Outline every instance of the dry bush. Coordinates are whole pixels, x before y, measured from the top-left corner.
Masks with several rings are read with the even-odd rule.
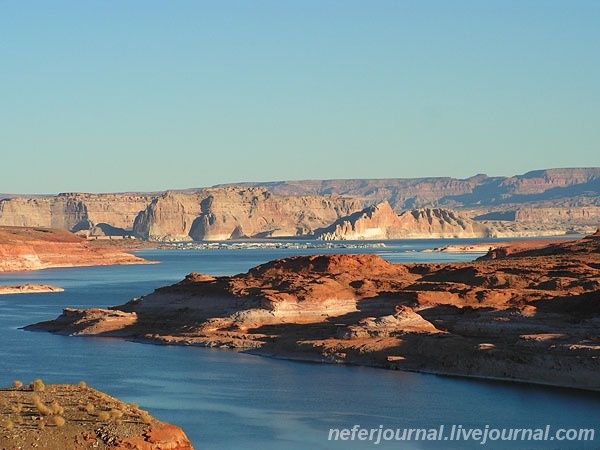
[[[53,400],[50,406],[54,415],[62,415],[64,412],[64,408],[58,404],[57,400]]]
[[[53,424],[58,427],[61,427],[65,425],[66,421],[62,416],[60,416],[56,415],[58,416],[53,416],[51,419]]]
[[[97,415],[98,419],[101,421],[106,422],[110,420],[110,413],[107,411],[100,411]]]
[[[11,411],[16,414],[18,414],[22,411],[23,407],[23,404],[21,403],[19,403],[15,406],[11,406]]]
[[[34,405],[40,413],[42,416],[50,415],[53,413],[52,409],[42,402],[40,398],[36,395],[32,395],[32,400]]]
[[[44,391],[45,387],[45,386],[42,380],[40,379],[36,379],[35,381],[31,383],[29,387],[33,390],[33,391],[38,392]]]
[[[17,389],[19,389],[23,387],[23,383],[21,381],[17,380],[16,380],[14,381],[13,382],[13,387]]]
[[[85,409],[87,413],[91,415],[92,414],[95,412],[95,407],[92,403],[88,403],[85,405]]]

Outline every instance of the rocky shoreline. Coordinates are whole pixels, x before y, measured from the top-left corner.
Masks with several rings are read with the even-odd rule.
[[[522,243],[493,250],[473,263],[393,265],[373,255],[326,255],[289,258],[270,262],[252,269],[247,273],[229,277],[190,274],[181,283],[157,289],[154,293],[107,310],[84,310],[66,309],[58,319],[29,326],[29,330],[75,335],[110,336],[155,343],[229,348],[279,358],[362,365],[437,374],[518,381],[600,391],[600,335],[600,232],[583,239],[544,245]]]

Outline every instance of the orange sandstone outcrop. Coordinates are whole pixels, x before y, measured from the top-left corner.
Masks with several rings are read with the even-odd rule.
[[[143,264],[149,262],[138,257],[108,248],[100,248],[85,240],[65,230],[19,227],[0,227],[0,272],[35,270],[49,268],[104,265]]]
[[[181,282],[109,310],[68,310],[56,320],[29,326],[29,330],[43,330],[66,334],[111,336],[167,344],[228,347],[276,357],[357,364],[396,369],[477,377],[486,377],[600,390],[600,335],[600,238],[595,235],[581,240],[539,246],[536,242],[528,249],[521,242],[517,252],[491,253],[486,259],[467,263],[443,264],[391,264],[374,255],[326,255],[288,258],[263,264],[244,274],[224,278],[190,274]]]

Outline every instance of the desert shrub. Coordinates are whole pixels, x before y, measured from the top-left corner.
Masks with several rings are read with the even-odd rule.
[[[151,418],[148,413],[144,411],[140,416],[141,419],[144,424],[150,424],[152,419]]]
[[[13,430],[14,426],[14,423],[10,420],[5,420],[2,424],[5,429],[9,431]]]
[[[101,421],[105,422],[110,420],[110,413],[107,411],[100,411],[97,415],[98,419]]]
[[[112,420],[120,419],[123,415],[123,413],[121,410],[113,408],[114,409],[111,409],[110,413],[109,413]]]
[[[51,418],[53,424],[58,427],[61,427],[65,425],[66,421],[62,416],[60,416],[56,415],[58,416],[53,416],[52,419]]]
[[[45,387],[45,386],[42,380],[40,379],[36,379],[35,381],[30,384],[30,387],[33,391],[38,392],[44,391]]]
[[[95,411],[95,407],[92,403],[88,403],[85,405],[85,409],[88,414],[93,414]]]
[[[32,398],[33,403],[41,415],[50,415],[53,413],[52,409],[42,402],[40,398],[36,395],[33,395]]]
[[[23,383],[21,381],[17,380],[16,380],[14,381],[13,382],[13,387],[17,389],[21,388],[23,387]]]
[[[53,400],[50,406],[54,415],[62,415],[64,412],[64,408],[60,406],[56,400]]]
[[[21,412],[23,407],[23,404],[21,403],[19,403],[15,406],[11,406],[11,410],[12,412],[17,414]]]
[[[79,388],[84,389],[88,386],[87,385],[85,381],[80,381],[78,385]]]

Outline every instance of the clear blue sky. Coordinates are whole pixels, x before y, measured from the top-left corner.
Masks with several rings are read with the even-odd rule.
[[[418,0],[369,1],[285,0],[210,1],[92,0],[53,1],[0,0],[0,192],[27,193],[146,191],[206,186],[224,182],[302,179],[450,176],[464,178],[475,174],[512,175],[539,168],[600,166],[600,1]]]

